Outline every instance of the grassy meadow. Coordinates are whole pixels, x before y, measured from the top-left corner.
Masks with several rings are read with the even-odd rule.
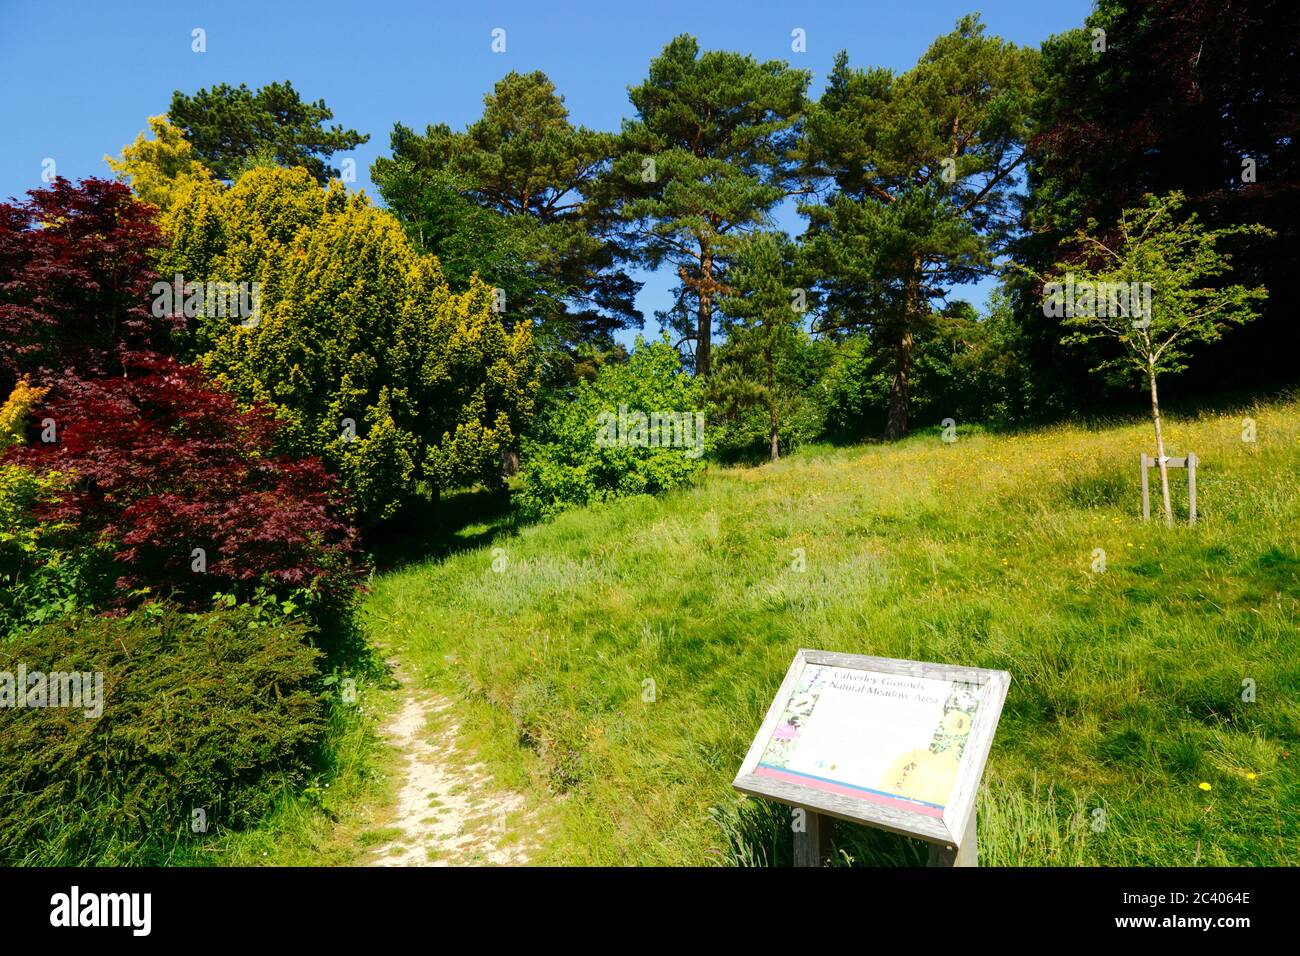
[[[569,512],[544,523],[518,527],[502,510],[459,528],[450,548],[376,576],[364,613],[370,640],[401,659],[421,683],[457,701],[468,744],[502,784],[523,791],[545,819],[549,840],[538,864],[781,864],[790,858],[788,811],[736,795],[729,784],[796,649],[804,647],[1006,669],[1013,678],[978,803],[981,865],[1243,865],[1300,863],[1300,631],[1300,401],[1293,396],[1245,407],[1169,416],[1168,454],[1197,453],[1200,521],[1187,528],[1185,472],[1170,472],[1180,525],[1141,522],[1137,455],[1153,446],[1150,422],[1141,417],[1009,434],[962,430],[950,445],[934,430],[897,444],[807,448],[775,465],[712,470],[688,491]],[[837,863],[919,862],[924,848],[898,837],[840,826]],[[1257,421],[1257,441],[1242,441],[1246,416]]]

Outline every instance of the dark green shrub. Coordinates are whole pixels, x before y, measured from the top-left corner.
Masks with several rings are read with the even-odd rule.
[[[981,422],[1010,425],[1062,415],[1067,410],[1049,402],[1029,381],[1029,347],[1003,298],[995,296],[986,316],[979,318],[971,306],[959,300],[942,313],[933,314],[930,325],[916,336],[910,391],[909,430],[940,424],[948,416],[960,423]],[[856,441],[879,436],[884,431],[892,379],[892,354],[874,347],[869,335],[863,334],[836,343],[834,359],[812,394],[822,408],[826,438],[835,441]]]
[[[867,335],[843,341],[833,363],[822,380],[817,397],[823,407],[826,437],[835,441],[856,441],[880,436],[885,428],[892,377],[891,356],[874,350]],[[969,374],[955,363],[949,343],[939,340],[919,339],[915,347],[910,395],[909,429],[913,430],[939,423],[947,416],[965,422],[983,419],[980,396],[975,394]]]
[[[127,618],[80,617],[47,624],[0,644],[0,702],[4,702],[4,673],[98,672],[103,675],[102,714],[88,718],[85,707],[0,707],[0,866],[27,863],[58,865],[158,863],[181,844],[207,838],[191,828],[195,808],[205,811],[209,835],[221,830],[241,828],[263,816],[286,787],[300,788],[308,774],[310,757],[324,726],[323,699],[316,689],[318,651],[305,644],[303,626],[286,621],[269,621],[250,606],[206,614],[185,614],[154,605]]]

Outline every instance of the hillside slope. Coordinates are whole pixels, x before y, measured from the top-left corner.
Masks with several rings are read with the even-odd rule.
[[[712,470],[704,482],[685,492],[572,513],[504,535],[474,524],[461,531],[470,548],[378,577],[365,611],[371,637],[398,653],[429,688],[455,699],[468,741],[504,785],[526,791],[554,824],[536,862],[683,864],[786,861],[789,854],[788,816],[734,794],[729,783],[796,648],[806,647],[1003,668],[1014,676],[979,803],[982,864],[1279,864],[1300,862],[1300,747],[1300,401],[1168,421],[1169,454],[1198,453],[1200,523],[1193,529],[1140,522],[1137,458],[1153,444],[1145,421],[1000,436],[964,432],[950,445],[931,432],[898,445],[809,450],[771,467]],[[841,862],[914,862],[922,856],[903,839],[841,829]],[[1242,417],[1257,420],[1257,442],[1242,441]],[[1255,702],[1242,701],[1243,681],[1254,681]],[[1092,570],[1097,548],[1105,551],[1106,571]]]

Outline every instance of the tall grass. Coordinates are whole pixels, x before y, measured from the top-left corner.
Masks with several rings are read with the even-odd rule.
[[[1192,528],[1139,521],[1138,455],[1152,444],[1145,420],[1106,422],[1000,436],[971,432],[946,445],[934,431],[893,446],[811,448],[773,466],[715,470],[691,490],[577,511],[493,537],[487,525],[461,531],[474,546],[379,577],[364,612],[371,639],[405,657],[426,684],[458,700],[472,745],[505,784],[529,790],[557,819],[542,863],[781,863],[789,854],[789,812],[734,795],[729,783],[796,648],[806,647],[1006,669],[1014,676],[980,799],[981,860],[991,864],[1279,864],[1300,862],[1300,774],[1296,755],[1300,705],[1300,401],[1281,400],[1232,411],[1169,418],[1166,436],[1170,455],[1198,454],[1200,521]],[[887,835],[841,826],[837,863],[919,862],[925,847]],[[1242,417],[1257,421],[1256,442],[1242,442]],[[1175,471],[1176,507],[1185,519],[1186,494]],[[1098,549],[1105,550],[1106,571],[1093,571]],[[1243,682],[1255,688],[1255,702],[1243,701]]]

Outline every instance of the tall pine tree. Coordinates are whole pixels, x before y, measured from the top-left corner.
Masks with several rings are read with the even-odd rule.
[[[438,257],[452,286],[464,288],[474,273],[500,292],[507,320],[536,322],[548,382],[570,384],[583,355],[613,347],[613,332],[642,324],[634,299],[640,287],[622,268],[622,249],[608,234],[588,197],[592,182],[608,167],[616,136],[571,124],[563,99],[543,72],[510,73],[484,99],[483,116],[460,133],[443,124],[429,125],[422,135],[398,123],[392,134],[392,157],[376,160],[371,173],[389,207],[405,225],[415,241]]]
[[[810,74],[780,61],[759,62],[750,56],[724,51],[701,52],[695,38],[684,34],[673,39],[650,65],[648,78],[629,93],[638,116],[624,123],[622,152],[605,184],[604,205],[624,222],[631,241],[648,267],[673,266],[680,281],[676,306],[661,316],[694,344],[695,371],[705,377],[709,371],[717,299],[725,290],[727,240],[735,234],[765,225],[774,206],[787,194],[793,182],[793,154]]]
[[[820,102],[808,117],[805,153],[808,175],[831,187],[823,201],[803,207],[810,218],[809,250],[827,306],[827,325],[871,330],[873,347],[893,352],[893,372],[885,437],[895,439],[906,433],[916,339],[929,325],[935,300],[942,300],[952,287],[995,272],[995,260],[1014,228],[1016,171],[1023,159],[1036,53],[986,35],[977,16],[966,16],[950,34],[938,38],[912,69],[899,75],[882,68],[863,70],[850,67],[845,53],[840,54]]]
[[[720,301],[725,345],[719,349],[717,366],[710,380],[710,397],[728,414],[742,413],[746,409],[760,407],[767,413],[769,460],[778,461],[784,410],[797,400],[803,384],[789,376],[789,364],[804,336],[805,292],[796,279],[796,248],[783,233],[766,231],[746,235],[735,244],[727,291]]]
[[[245,84],[235,87],[222,83],[190,96],[175,90],[168,113],[169,121],[182,131],[198,159],[220,179],[231,182],[251,165],[264,164],[305,167],[321,185],[340,173],[328,163],[334,152],[350,150],[368,141],[369,136],[336,124],[326,128],[322,125],[333,118],[333,113],[323,100],[304,102],[288,80],[251,91]]]

